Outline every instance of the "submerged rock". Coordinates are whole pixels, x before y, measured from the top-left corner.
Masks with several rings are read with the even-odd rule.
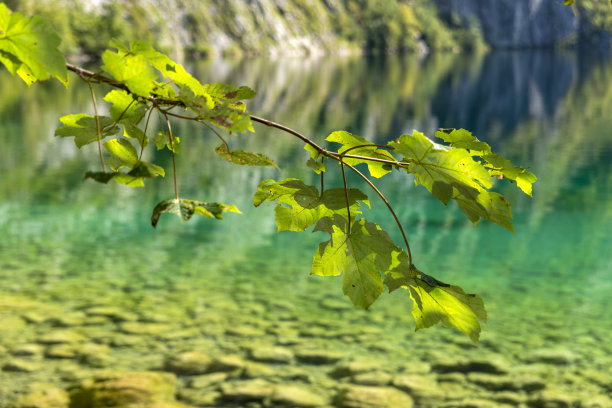
[[[334,368],[329,375],[334,378],[341,378],[346,377],[353,376],[370,371],[376,371],[380,367],[380,363],[373,361],[353,361],[349,362],[345,362],[337,364]]]
[[[196,351],[189,352],[184,352],[167,358],[164,365],[165,369],[171,372],[181,375],[192,375],[203,374],[209,371],[213,361],[209,356],[204,353]]]
[[[36,371],[40,369],[40,365],[37,363],[31,361],[20,359],[15,358],[8,361],[2,366],[2,370],[8,372],[32,372]]]
[[[250,353],[251,359],[258,361],[271,363],[286,364],[290,363],[293,359],[294,355],[290,350],[282,347],[256,347],[251,349]]]
[[[221,386],[222,399],[228,401],[235,403],[244,403],[256,401],[262,401],[270,396],[273,391],[273,385],[263,380],[248,380],[239,382],[225,384]]]
[[[338,400],[338,406],[344,408],[412,408],[414,404],[412,398],[405,393],[394,388],[388,387],[352,386],[339,391]]]
[[[416,405],[420,407],[436,407],[443,401],[445,396],[439,389],[440,388],[434,378],[420,375],[398,375],[393,380],[392,384],[397,388],[410,394],[415,401]]]
[[[133,372],[103,376],[84,381],[81,385],[71,392],[71,408],[97,408],[116,407],[145,406],[153,406],[158,403],[174,402],[177,382],[174,374],[162,372]]]
[[[43,388],[45,389],[36,390],[21,396],[13,402],[9,404],[7,408],[68,408],[70,403],[69,395],[66,391],[58,388]]]
[[[294,385],[279,385],[274,388],[270,399],[272,406],[279,407],[294,407],[298,408],[305,407],[318,407],[326,405],[327,403],[326,399],[310,390]]]

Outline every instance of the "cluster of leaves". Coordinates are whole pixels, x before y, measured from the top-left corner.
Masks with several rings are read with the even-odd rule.
[[[13,74],[17,73],[28,84],[54,77],[67,83],[67,68],[78,74],[90,87],[96,115],[72,114],[60,118],[62,125],[54,133],[60,137],[73,137],[78,148],[98,142],[102,171],[88,171],[84,177],[103,183],[112,181],[129,186],[143,186],[145,179],[166,175],[166,169],[142,160],[144,150],[152,139],[157,149],[169,149],[174,162],[182,142],[173,134],[170,118],[179,118],[201,122],[223,141],[214,151],[222,158],[237,165],[277,166],[272,160],[263,154],[232,150],[219,131],[231,134],[253,130],[252,119],[283,130],[303,141],[310,156],[306,164],[321,176],[321,189],[305,184],[300,179],[268,180],[261,182],[255,194],[254,205],[259,206],[266,201],[276,202],[275,217],[279,231],[304,231],[309,228],[329,234],[329,239],[320,243],[313,256],[312,274],[323,276],[342,276],[342,289],[355,306],[366,309],[383,293],[385,285],[390,292],[401,288],[407,290],[413,301],[413,314],[418,330],[438,323],[461,330],[476,343],[480,332],[480,322],[487,319],[482,299],[424,273],[414,265],[409,245],[400,222],[385,197],[356,166],[366,166],[371,177],[380,178],[396,170],[414,175],[416,184],[422,185],[445,205],[453,199],[475,225],[482,217],[513,231],[510,205],[501,195],[490,190],[495,179],[513,180],[526,194],[531,195],[531,185],[537,178],[525,168],[515,166],[465,130],[443,129],[435,134],[447,144],[438,144],[417,131],[402,136],[386,145],[378,145],[344,131],[332,132],[325,141],[339,146],[336,150],[324,148],[289,128],[248,114],[243,101],[253,97],[255,93],[249,88],[222,84],[202,84],[176,63],[144,42],[136,41],[127,46],[113,41],[103,54],[101,72],[95,73],[67,64],[57,49],[60,40],[40,18],[25,18],[0,3],[0,60]],[[371,204],[363,191],[347,187],[346,168],[361,176],[386,203],[403,235],[406,251],[398,246],[378,225],[362,217]],[[175,198],[161,201],[154,209],[151,221],[155,228],[162,213],[172,213],[187,221],[195,214],[222,220],[223,212],[240,212],[235,206],[216,202],[202,202],[179,197],[174,169]],[[324,188],[324,177],[329,168],[324,159],[338,163],[344,182],[344,188]],[[102,98],[109,104],[109,116],[98,116],[96,99],[92,84],[105,83],[115,87]],[[146,135],[152,111],[157,111],[163,130],[151,138]]]

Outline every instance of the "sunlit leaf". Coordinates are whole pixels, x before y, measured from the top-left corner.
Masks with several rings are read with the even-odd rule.
[[[75,143],[79,148],[85,145],[96,141],[98,138],[96,118],[85,114],[72,114],[61,117],[60,120],[64,125],[55,130],[55,136],[66,137],[74,137]],[[114,122],[110,117],[102,116],[98,117],[101,129],[101,138],[117,135],[120,130],[118,126],[114,126]]]
[[[180,153],[180,138],[175,135],[172,139],[172,144],[170,141],[170,135],[167,131],[163,131],[157,133],[153,139],[153,143],[154,142],[158,150],[161,150],[165,148],[176,153]]]
[[[145,114],[147,107],[145,104],[136,100],[127,92],[123,90],[112,90],[103,98],[106,102],[111,103],[110,112],[110,116],[113,121],[117,121],[118,123],[136,125],[141,121]]]
[[[313,258],[312,274],[323,276],[334,276],[342,274],[342,286],[344,294],[350,298],[353,304],[366,310],[384,290],[382,275],[392,267],[393,253],[401,251],[383,230],[376,224],[360,219],[353,223],[350,234],[348,235],[345,227],[334,222],[331,226],[332,230],[330,240],[320,244]]]
[[[151,67],[143,56],[126,52],[120,49],[116,52],[106,50],[101,57],[104,63],[102,69],[111,75],[117,80],[124,83],[131,92],[139,96],[149,97],[154,90],[162,86],[156,82],[157,76]]]
[[[121,138],[117,139],[112,139],[104,143],[104,148],[111,154],[110,167],[115,171],[124,166],[132,166],[138,162],[138,154],[136,150],[128,140]]]
[[[272,166],[278,168],[274,161],[265,155],[257,153],[251,153],[238,150],[234,150],[228,151],[227,145],[223,144],[215,148],[215,152],[220,156],[229,162],[240,165],[261,166]]]
[[[272,180],[266,180],[260,183],[254,199],[255,206],[259,206],[264,201],[278,201],[275,211],[275,218],[279,231],[287,230],[296,231],[302,231],[316,223],[319,219],[337,214],[347,217],[345,190],[340,188],[325,190],[322,197],[316,187],[307,185],[297,179],[286,179],[279,182]],[[350,213],[354,217],[359,213],[360,201],[369,206],[369,202],[366,195],[358,189],[349,189],[348,193]]]
[[[466,294],[460,287],[447,284],[439,281],[431,276],[425,274],[409,263],[405,253],[401,253],[397,258],[397,265],[387,273],[384,282],[391,292],[400,288],[408,290],[413,301],[413,308],[412,313],[416,323],[416,330],[430,327],[440,322],[447,327],[453,327],[468,335],[474,342],[478,342],[481,329],[479,321],[486,322],[487,317],[482,298],[473,294]]]
[[[346,152],[351,155],[370,157],[380,159],[392,161],[397,161],[389,152],[378,147],[359,136],[357,136],[345,131],[337,131],[330,134],[326,139],[328,141],[342,144],[342,146],[338,151],[340,154]],[[344,162],[351,165],[356,165],[362,163],[367,163],[368,168],[372,176],[378,178],[390,172],[392,168],[390,164],[386,163],[371,161],[362,159],[348,158],[344,158]]]
[[[532,184],[537,181],[536,176],[527,171],[527,167],[514,166],[511,161],[498,154],[492,152],[490,146],[486,143],[480,141],[468,131],[464,129],[442,129],[434,134],[448,143],[451,147],[456,148],[469,149],[472,156],[479,157],[483,159],[485,163],[485,167],[489,172],[492,177],[503,178],[517,182],[517,186],[526,194],[531,196],[532,192]]]
[[[223,219],[223,212],[229,212],[240,213],[236,206],[232,205],[228,205],[221,203],[209,203],[183,199],[172,199],[168,200],[164,200],[157,204],[153,211],[151,222],[153,227],[157,227],[156,226],[162,213],[172,213],[177,215],[184,221],[188,221],[195,213],[209,218],[214,218],[219,220]]]
[[[241,86],[239,87],[227,84],[214,83],[212,84],[205,84],[204,88],[213,98],[221,99],[226,101],[233,102],[241,100],[245,100],[253,98],[256,94],[252,89],[246,86]]]
[[[38,16],[26,18],[19,12],[11,12],[4,3],[0,3],[0,60],[14,76],[16,72],[28,86],[37,81],[44,81],[54,76],[67,86],[68,80],[68,74],[64,57],[57,48],[61,40],[54,30],[45,20]]]
[[[446,205],[453,198],[472,222],[477,223],[481,218],[485,218],[506,228],[513,232],[511,221],[512,217],[509,204],[501,195],[486,191],[493,186],[491,175],[482,163],[475,161],[469,151],[463,148],[444,146],[436,144],[419,132],[414,131],[412,135],[403,135],[396,141],[389,143],[397,153],[403,155],[403,161],[410,163],[402,168],[416,176],[415,182],[424,186],[437,198]],[[463,139],[459,142],[473,145],[478,141],[472,141]]]

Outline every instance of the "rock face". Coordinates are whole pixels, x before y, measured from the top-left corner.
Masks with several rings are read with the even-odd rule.
[[[438,7],[443,18],[449,21],[460,19],[462,24],[468,25],[476,23],[481,29],[485,40],[492,48],[515,48],[548,47],[565,40],[578,33],[579,21],[570,7],[563,7],[562,2],[541,0],[434,0]]]

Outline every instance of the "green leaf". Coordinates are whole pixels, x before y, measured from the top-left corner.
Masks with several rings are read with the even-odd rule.
[[[500,155],[492,152],[490,146],[486,143],[480,141],[468,131],[464,129],[442,129],[434,134],[452,146],[450,147],[457,148],[469,149],[472,156],[480,157],[486,162],[485,166],[491,176],[498,178],[505,178],[517,182],[517,186],[526,194],[532,196],[532,184],[538,180],[532,173],[528,172],[526,167],[514,166],[511,162]]]
[[[574,4],[574,0],[564,0],[564,4],[565,6],[569,6]]]
[[[488,170],[479,162],[473,160],[471,153],[464,148],[443,146],[434,143],[421,133],[416,131],[411,135],[403,135],[397,141],[388,143],[394,147],[396,152],[404,156],[403,161],[410,163],[402,168],[416,176],[415,182],[424,186],[437,198],[446,205],[453,198],[472,222],[477,223],[481,218],[485,218],[506,228],[513,232],[511,221],[512,217],[509,204],[500,194],[487,192],[492,186],[492,179]],[[455,141],[473,146],[478,141],[468,141],[464,136],[462,140],[458,137]]]
[[[344,294],[350,298],[353,304],[363,309],[367,309],[378,297],[384,290],[382,275],[391,267],[394,254],[401,251],[383,230],[376,224],[360,219],[353,223],[350,234],[346,234],[346,228],[336,222],[332,223],[331,239],[320,244],[313,258],[312,274],[323,276],[334,276],[342,274],[343,278],[342,286]]]
[[[163,131],[157,133],[153,140],[158,150],[161,150],[167,147],[167,149],[176,153],[180,153],[180,137],[174,136],[170,144],[170,136],[167,131]]]
[[[141,41],[135,41],[130,44],[131,52],[144,58],[147,62],[161,73],[164,77],[169,78],[177,85],[186,87],[195,95],[204,96],[208,96],[203,85],[190,74],[186,72],[183,66],[173,61],[166,55],[157,51],[148,43]]]
[[[324,163],[319,161],[317,161],[311,158],[306,163],[307,166],[315,171],[315,173],[319,174],[326,171],[326,167]]]
[[[247,100],[252,98],[257,94],[252,89],[246,86],[242,86],[238,87],[232,85],[226,84],[214,83],[204,85],[204,88],[208,94],[215,98],[224,100],[230,102],[234,102],[242,100]]]
[[[335,214],[348,217],[345,194],[344,189],[339,188],[326,190],[321,197],[317,188],[313,186],[306,185],[299,179],[286,179],[279,182],[272,180],[264,180],[258,187],[254,200],[254,205],[258,206],[264,201],[278,201],[275,211],[275,218],[279,231],[287,230],[296,231],[302,231],[316,223],[320,218],[331,217]],[[358,189],[348,189],[350,213],[353,218],[360,213],[358,200],[369,206],[369,202],[366,195]]]
[[[337,131],[330,134],[326,139],[328,141],[342,144],[343,146],[338,150],[338,154],[346,152],[351,155],[370,157],[380,159],[392,161],[397,161],[390,153],[385,150],[379,148],[374,144],[359,136],[354,135],[345,131]],[[392,168],[390,164],[387,164],[363,159],[345,158],[344,162],[351,165],[356,165],[362,163],[367,163],[370,174],[374,177],[379,178],[390,172]]]
[[[128,173],[116,172],[94,172],[88,171],[85,175],[85,179],[90,178],[98,182],[106,184],[111,180],[113,180],[120,184],[126,185],[132,187],[140,187],[144,186],[144,178],[153,178],[159,176],[165,176],[165,170],[161,167],[150,163],[139,161],[134,166]]]
[[[106,50],[101,57],[104,63],[102,69],[111,75],[117,80],[124,83],[133,94],[144,97],[148,97],[156,90],[160,89],[162,85],[156,82],[157,76],[152,69],[143,56],[126,52],[125,50],[120,49],[116,52]]]
[[[440,322],[447,327],[453,327],[468,335],[474,343],[478,342],[481,327],[479,321],[486,322],[487,317],[482,298],[473,294],[466,294],[460,287],[451,285],[441,282],[417,269],[414,265],[410,265],[406,255],[402,252],[397,258],[397,265],[386,274],[384,282],[391,292],[400,288],[408,290],[413,301],[413,308],[412,313],[416,323],[416,330],[430,327]]]
[[[26,18],[19,12],[11,12],[4,3],[0,3],[0,60],[14,76],[16,72],[28,86],[37,81],[44,81],[54,76],[67,86],[68,82],[68,74],[64,57],[57,48],[61,41],[58,35],[45,20],[38,16]]]
[[[60,120],[64,125],[55,130],[55,136],[64,137],[75,137],[75,143],[79,148],[87,144],[97,141],[98,137],[97,130],[97,125],[95,116],[89,116],[85,114],[72,114],[61,117]],[[117,135],[120,130],[118,126],[113,126],[114,122],[110,117],[102,116],[98,117],[100,124],[102,138]]]
[[[215,148],[215,152],[220,156],[229,162],[240,165],[261,166],[272,166],[278,168],[274,161],[265,155],[256,153],[244,152],[245,151],[236,150],[228,151],[227,145],[223,144]]]
[[[122,167],[135,165],[138,161],[138,154],[136,150],[128,140],[120,138],[121,139],[112,139],[104,143],[104,147],[111,155],[110,165],[111,169],[115,171]]]
[[[124,136],[128,138],[132,138],[137,140],[140,146],[140,147],[144,149],[148,143],[148,139],[145,134],[138,126],[130,124],[124,124]]]
[[[240,213],[236,206],[232,205],[228,205],[221,203],[208,203],[184,199],[172,199],[168,200],[164,200],[157,204],[153,211],[151,222],[153,227],[155,228],[162,213],[172,213],[177,215],[184,221],[188,221],[194,214],[198,214],[210,218],[221,220],[224,212],[229,212]]]
[[[490,152],[491,150],[490,146],[486,143],[480,141],[468,131],[464,129],[441,129],[434,134],[436,136],[442,139],[452,147],[461,148],[468,150],[473,150],[479,152]]]
[[[129,93],[123,90],[111,90],[104,98],[105,101],[112,104],[110,110],[110,116],[113,121],[124,124],[136,125],[141,121],[145,114],[147,109],[147,105],[134,99]]]

